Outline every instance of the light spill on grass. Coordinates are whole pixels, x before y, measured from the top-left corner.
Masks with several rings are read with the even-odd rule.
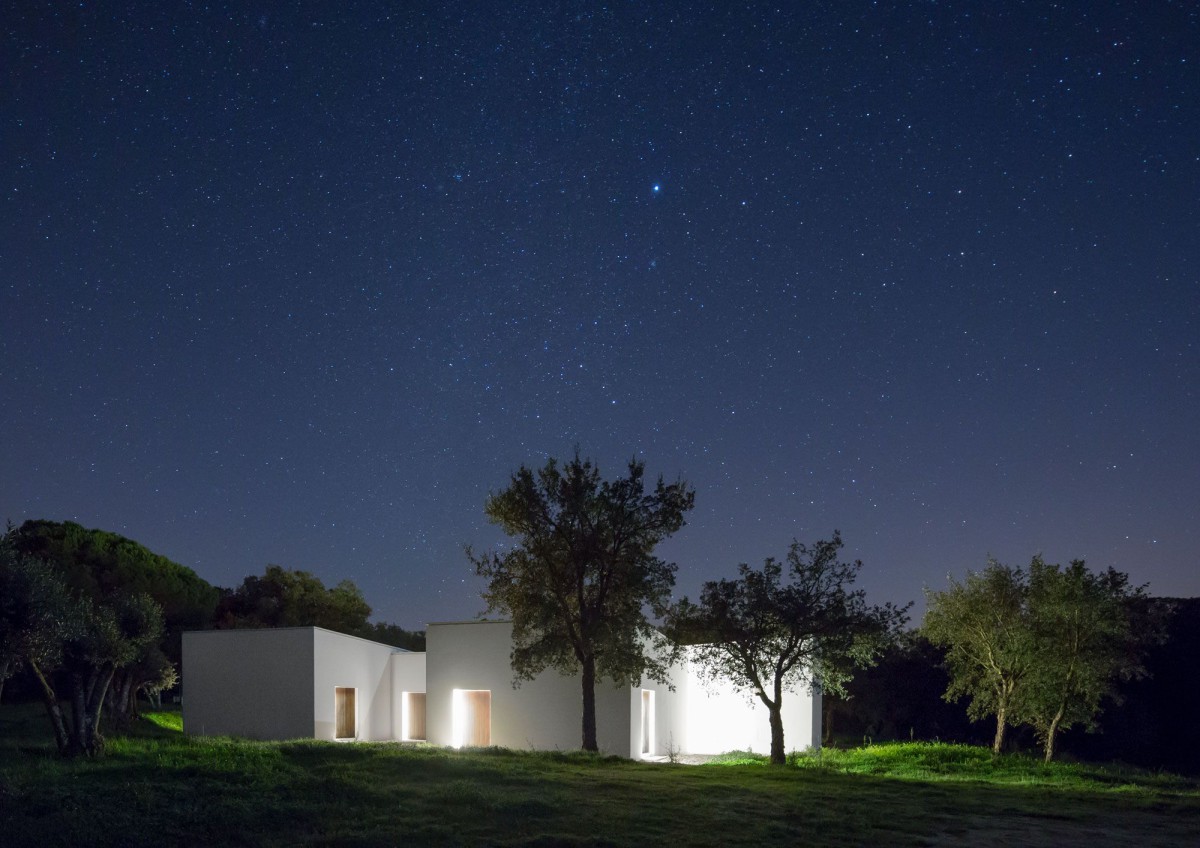
[[[48,739],[22,735],[45,725],[24,722],[19,711],[0,706],[0,828],[6,846],[59,844],[428,845],[726,845],[803,844],[819,847],[862,844],[927,845],[961,832],[967,816],[980,828],[1007,823],[1023,833],[1052,818],[1066,829],[1101,820],[1119,843],[1182,844],[1200,827],[1200,803],[1195,782],[1128,773],[1120,780],[1100,781],[1093,767],[1061,764],[1069,780],[1048,783],[1040,763],[1029,758],[997,758],[968,746],[886,745],[793,758],[793,768],[768,768],[763,756],[737,752],[717,759],[720,768],[656,765],[574,752],[534,753],[491,748],[460,752],[433,747],[382,743],[349,745],[307,741],[275,743],[186,737],[177,730],[177,714],[150,714],[125,737],[110,737],[108,757],[95,761],[65,762],[50,754]]]

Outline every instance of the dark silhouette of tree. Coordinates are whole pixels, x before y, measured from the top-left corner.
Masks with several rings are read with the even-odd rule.
[[[824,731],[826,741],[832,741],[835,733],[847,737],[869,737],[876,740],[929,739],[966,742],[974,738],[971,724],[960,707],[946,703],[942,697],[950,683],[944,667],[945,651],[931,644],[919,631],[907,630],[895,643],[884,650],[876,664],[861,670],[846,684],[844,697],[826,694]]]
[[[235,590],[223,592],[214,618],[217,629],[316,626],[411,650],[424,650],[424,633],[411,632],[392,624],[370,622],[371,609],[357,586],[351,580],[344,580],[329,588],[316,576],[306,571],[286,569],[278,565],[268,565],[263,576],[249,576]]]
[[[488,584],[483,594],[489,611],[512,617],[514,686],[548,668],[581,675],[583,749],[597,751],[595,689],[597,678],[609,678],[618,683],[633,683],[647,676],[665,683],[671,655],[668,644],[646,619],[647,608],[658,617],[666,612],[676,567],[653,556],[654,547],[684,526],[686,513],[694,506],[694,492],[682,480],[668,485],[661,479],[647,492],[643,462],[630,460],[626,477],[603,481],[597,466],[577,454],[563,466],[552,458],[538,471],[523,466],[513,475],[507,488],[488,497],[484,508],[489,520],[515,539],[515,545],[503,553],[490,552],[477,556],[468,548],[468,557]]]
[[[6,681],[22,666],[31,663],[54,668],[61,660],[64,640],[71,635],[76,616],[76,604],[57,570],[43,561],[16,551],[11,529],[0,540],[0,694]]]
[[[771,763],[784,764],[786,760],[781,709],[785,692],[804,686],[840,693],[856,668],[872,663],[880,651],[896,638],[906,619],[907,607],[868,606],[862,590],[849,590],[863,564],[838,561],[842,540],[836,531],[831,540],[817,542],[811,547],[793,540],[784,562],[768,557],[760,571],[741,564],[737,579],[705,582],[697,605],[684,598],[671,610],[667,629],[679,640],[689,643],[692,656],[710,676],[726,677],[758,698],[768,709],[771,734]]]

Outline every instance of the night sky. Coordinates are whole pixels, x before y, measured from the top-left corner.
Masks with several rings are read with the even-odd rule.
[[[1150,0],[1139,3],[323,3],[4,3],[0,23],[0,518],[69,520],[122,533],[228,587],[274,563],[358,583],[379,618],[409,627],[481,613],[480,586],[462,550],[497,543],[482,503],[517,467],[580,450],[612,477],[636,454],[652,474],[686,478],[698,492],[690,523],[659,552],[679,564],[677,592],[695,595],[701,582],[840,529],[872,600],[907,602],[994,557],[1023,565],[1034,555],[1120,568],[1159,595],[1200,595],[1200,6]]]

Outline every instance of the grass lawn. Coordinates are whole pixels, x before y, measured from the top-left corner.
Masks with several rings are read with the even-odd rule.
[[[107,756],[97,761],[64,762],[52,754],[45,718],[32,706],[0,706],[0,845],[28,845],[558,845],[805,845],[809,846],[936,845],[1174,846],[1200,844],[1200,782],[1133,770],[1058,763],[1045,767],[1036,759],[1009,755],[994,760],[986,749],[938,744],[891,744],[799,757],[791,768],[770,768],[754,755],[729,755],[705,766],[650,764],[571,753],[526,753],[495,749],[460,752],[396,744],[268,743],[184,737],[177,712],[153,713],[128,737],[110,737]]]

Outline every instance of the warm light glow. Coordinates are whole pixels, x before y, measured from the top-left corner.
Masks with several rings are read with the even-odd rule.
[[[656,734],[655,697],[656,693],[652,690],[642,690],[641,691],[642,721],[642,757],[653,757],[656,753]]]
[[[459,748],[463,747],[466,735],[466,699],[465,690],[455,688],[452,692],[452,747]]]

